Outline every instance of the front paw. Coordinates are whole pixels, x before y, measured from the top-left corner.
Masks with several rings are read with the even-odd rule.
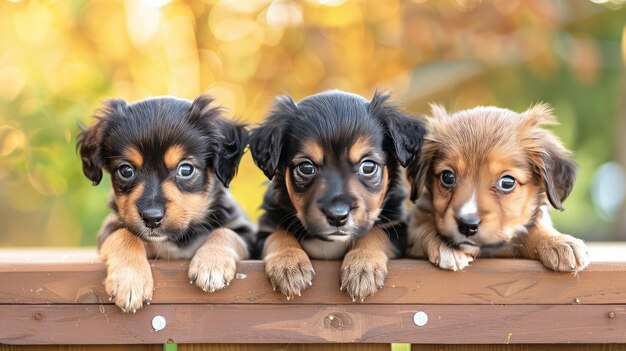
[[[546,236],[539,241],[535,250],[537,257],[546,267],[559,272],[577,272],[581,271],[589,265],[590,260],[585,243],[580,239],[575,238],[569,235],[562,234],[554,236]]]
[[[222,289],[229,285],[234,278],[236,273],[236,266],[239,259],[235,251],[213,246],[202,246],[196,253],[190,263],[188,274],[190,280],[190,284],[194,283],[205,292],[209,291],[212,292]]]
[[[107,277],[105,281],[105,290],[111,296],[110,299],[125,312],[135,312],[142,307],[144,300],[148,305],[152,299],[153,291],[153,279],[149,263],[145,261],[134,266],[130,265],[119,264],[115,266],[109,266]]]
[[[302,249],[296,248],[289,248],[269,254],[264,259],[266,273],[274,290],[278,289],[290,300],[294,295],[301,296],[302,291],[312,285],[312,280],[315,273],[308,256]]]
[[[354,249],[347,253],[343,261],[341,269],[341,290],[345,289],[352,298],[353,302],[357,299],[364,301],[365,297],[372,295],[382,288],[386,280],[388,272],[387,267],[388,256],[383,252],[378,250],[364,249]]]
[[[440,268],[456,271],[461,270],[468,266],[474,260],[474,256],[461,250],[453,248],[440,241],[437,245],[432,245],[429,249],[428,257],[429,261]]]

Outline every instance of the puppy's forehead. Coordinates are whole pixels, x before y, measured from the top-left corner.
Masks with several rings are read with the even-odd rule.
[[[440,169],[448,167],[459,168],[455,171],[469,173],[473,170],[486,167],[494,174],[510,168],[525,169],[529,167],[526,157],[527,152],[524,148],[523,141],[527,132],[524,128],[522,117],[516,113],[505,109],[481,107],[469,110],[461,111],[448,116],[438,118],[432,122],[432,134],[429,139],[437,144],[439,151],[439,156],[436,168]]]
[[[193,155],[200,159],[204,157],[214,141],[206,132],[191,124],[187,119],[191,103],[185,100],[170,98],[157,98],[145,100],[129,105],[125,113],[112,119],[106,132],[104,143],[104,151],[109,157],[118,158],[124,158],[138,164],[151,165],[163,164],[166,155],[171,166],[175,159],[181,158],[181,154]]]

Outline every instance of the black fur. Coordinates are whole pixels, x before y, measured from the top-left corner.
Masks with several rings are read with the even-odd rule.
[[[250,148],[254,161],[271,181],[265,195],[262,208],[265,212],[260,218],[257,248],[259,254],[267,237],[278,229],[284,229],[302,240],[313,238],[328,240],[323,236],[317,235],[313,224],[304,225],[295,215],[296,211],[290,200],[286,185],[286,177],[291,177],[291,181],[298,190],[306,191],[306,184],[298,185],[291,171],[297,165],[291,163],[306,141],[314,140],[325,152],[325,164],[319,172],[324,172],[327,188],[343,188],[346,176],[354,172],[354,168],[345,165],[345,151],[361,137],[369,138],[381,146],[380,152],[389,172],[389,181],[381,214],[374,224],[387,232],[398,249],[403,249],[406,233],[402,203],[406,196],[402,181],[403,174],[401,169],[419,155],[425,129],[420,119],[407,115],[389,103],[387,94],[376,93],[371,101],[355,95],[338,91],[331,91],[310,96],[297,104],[289,97],[278,97],[272,111],[261,125],[251,131]],[[365,233],[372,228],[362,228],[354,237]],[[377,183],[366,184],[372,190],[376,190]],[[339,189],[336,198],[343,196]],[[326,196],[322,196],[320,201],[325,202]]]
[[[171,97],[152,98],[129,104],[119,99],[107,100],[95,116],[97,123],[79,133],[77,145],[82,161],[84,174],[96,185],[100,183],[104,170],[110,173],[115,196],[127,194],[140,184],[145,188],[136,203],[138,209],[153,207],[164,208],[165,199],[161,185],[165,180],[173,180],[181,193],[198,193],[210,190],[209,196],[213,199],[211,208],[207,209],[202,222],[190,224],[187,228],[158,228],[167,234],[168,241],[182,248],[199,236],[206,235],[214,229],[234,225],[248,244],[252,244],[254,228],[249,222],[237,220],[244,214],[226,193],[226,189],[237,171],[238,165],[247,144],[248,133],[246,127],[224,119],[219,108],[212,106],[213,100],[209,95],[202,95],[193,102]],[[165,153],[173,144],[184,147],[185,153],[196,160],[194,177],[189,180],[180,180],[164,165],[163,158]],[[121,217],[114,197],[110,207],[114,211],[99,236],[100,242],[117,229],[124,228],[145,239],[146,228],[137,223],[126,223]],[[132,180],[124,180],[117,171],[124,162],[123,154],[130,146],[136,149],[143,155],[143,165],[135,170],[136,174]],[[219,181],[212,180],[212,173]]]

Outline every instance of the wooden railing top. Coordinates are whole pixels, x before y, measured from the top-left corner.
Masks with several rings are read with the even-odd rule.
[[[550,272],[537,261],[506,259],[479,259],[461,272],[442,271],[425,261],[404,259],[390,261],[389,276],[384,288],[364,302],[355,303],[343,292],[339,291],[339,261],[313,261],[316,272],[312,287],[291,302],[273,290],[265,277],[262,261],[242,261],[238,267],[238,278],[222,291],[207,294],[188,282],[187,273],[188,261],[151,260],[155,286],[153,303],[134,314],[124,314],[110,302],[102,284],[105,277],[105,267],[94,249],[0,249],[0,343],[162,343],[171,339],[177,342],[404,342],[437,343],[568,342],[626,342],[626,244],[601,243],[589,245],[593,264],[578,275]],[[156,333],[149,322],[157,315],[167,316],[168,328]],[[425,311],[429,317],[428,325],[419,328],[412,322],[416,311]],[[113,322],[117,323],[114,341],[101,333]]]

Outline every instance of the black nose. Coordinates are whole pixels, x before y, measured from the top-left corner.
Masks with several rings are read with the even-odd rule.
[[[456,219],[459,232],[464,235],[468,237],[474,235],[478,232],[479,225],[481,221],[479,216],[474,215],[462,215]]]
[[[164,212],[163,209],[157,208],[151,208],[140,212],[140,214],[146,226],[150,228],[155,228],[159,227],[164,216]]]
[[[341,226],[346,224],[347,220],[350,210],[350,205],[343,203],[334,203],[327,207],[322,209],[322,211],[325,215],[329,224],[335,226]]]

